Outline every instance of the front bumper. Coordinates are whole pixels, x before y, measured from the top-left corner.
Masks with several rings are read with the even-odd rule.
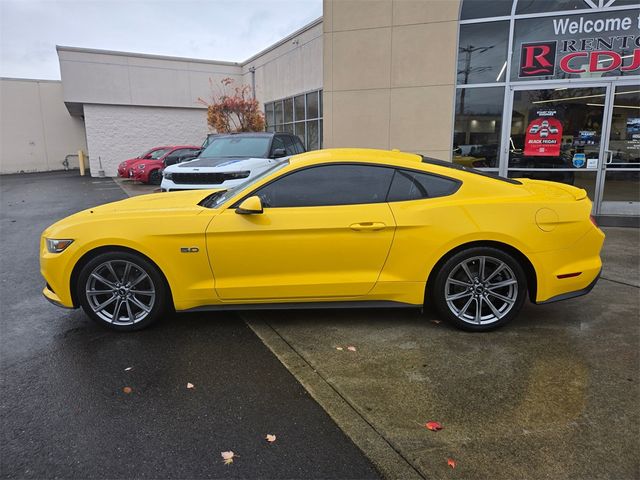
[[[65,306],[57,295],[50,289],[48,285],[43,288],[42,293],[45,299],[55,306],[60,307],[66,309],[73,309],[76,307]]]

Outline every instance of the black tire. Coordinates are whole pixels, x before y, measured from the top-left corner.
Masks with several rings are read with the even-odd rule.
[[[490,247],[472,247],[455,254],[442,265],[430,285],[429,297],[438,315],[449,323],[463,330],[476,332],[489,331],[503,326],[515,318],[521,309],[527,295],[527,282],[525,273],[519,262],[511,255],[501,250]],[[481,280],[479,274],[482,267],[484,274]]]
[[[169,290],[163,277],[157,267],[142,256],[130,252],[114,251],[99,254],[87,262],[80,271],[76,287],[77,297],[85,313],[94,321],[109,328],[120,331],[132,331],[144,328],[157,321],[170,310],[171,303]],[[114,310],[120,305],[118,312]]]
[[[160,185],[162,180],[162,175],[158,169],[152,171],[149,175],[149,179],[148,183],[154,185]]]

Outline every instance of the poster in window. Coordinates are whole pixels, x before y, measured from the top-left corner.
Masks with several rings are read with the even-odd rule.
[[[562,142],[562,123],[557,119],[557,110],[539,110],[534,112],[533,119],[527,127],[525,136],[524,155],[531,156],[556,157],[560,155],[560,150]]]

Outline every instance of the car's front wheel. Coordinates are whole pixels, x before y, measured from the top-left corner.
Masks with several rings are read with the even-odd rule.
[[[448,322],[462,329],[470,331],[488,331],[504,325],[516,317],[523,305],[527,292],[526,276],[522,267],[514,257],[504,251],[490,247],[474,247],[458,252],[445,262],[437,273],[431,291],[431,299],[436,310]]]
[[[149,174],[149,178],[148,183],[154,185],[160,185],[160,184],[162,180],[162,175],[160,171],[158,170],[154,170]]]
[[[86,263],[79,273],[77,285],[77,296],[82,307],[88,316],[98,323],[113,329],[124,331],[138,330],[147,326],[158,320],[168,309],[168,290],[162,277],[156,266],[143,257],[132,253],[119,251],[99,254]]]

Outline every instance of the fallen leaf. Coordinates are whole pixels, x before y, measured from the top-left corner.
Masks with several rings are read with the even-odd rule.
[[[131,394],[132,392],[133,391],[131,387],[127,386],[122,389],[125,394]]]
[[[456,461],[454,459],[448,458],[447,461],[447,465],[453,469],[456,468]]]
[[[432,322],[430,323],[439,324],[441,323],[441,320],[434,319],[430,321]]]
[[[356,347],[354,346],[349,346],[348,345],[347,350],[354,352],[356,351]]]
[[[131,371],[133,367],[128,367],[124,369],[125,372],[130,371]]]
[[[265,438],[269,443],[272,443],[276,441],[276,436],[271,434],[267,434]]]
[[[194,387],[194,385],[192,383],[188,382],[186,386],[187,389],[193,389]]]
[[[233,451],[224,451],[226,452],[221,452],[221,455],[223,459],[224,464],[227,465],[233,463],[235,455]]]
[[[336,350],[342,351],[345,349],[342,347],[336,347]]]
[[[443,429],[442,425],[438,422],[434,421],[428,421],[424,426],[429,430],[434,431],[438,431]]]

